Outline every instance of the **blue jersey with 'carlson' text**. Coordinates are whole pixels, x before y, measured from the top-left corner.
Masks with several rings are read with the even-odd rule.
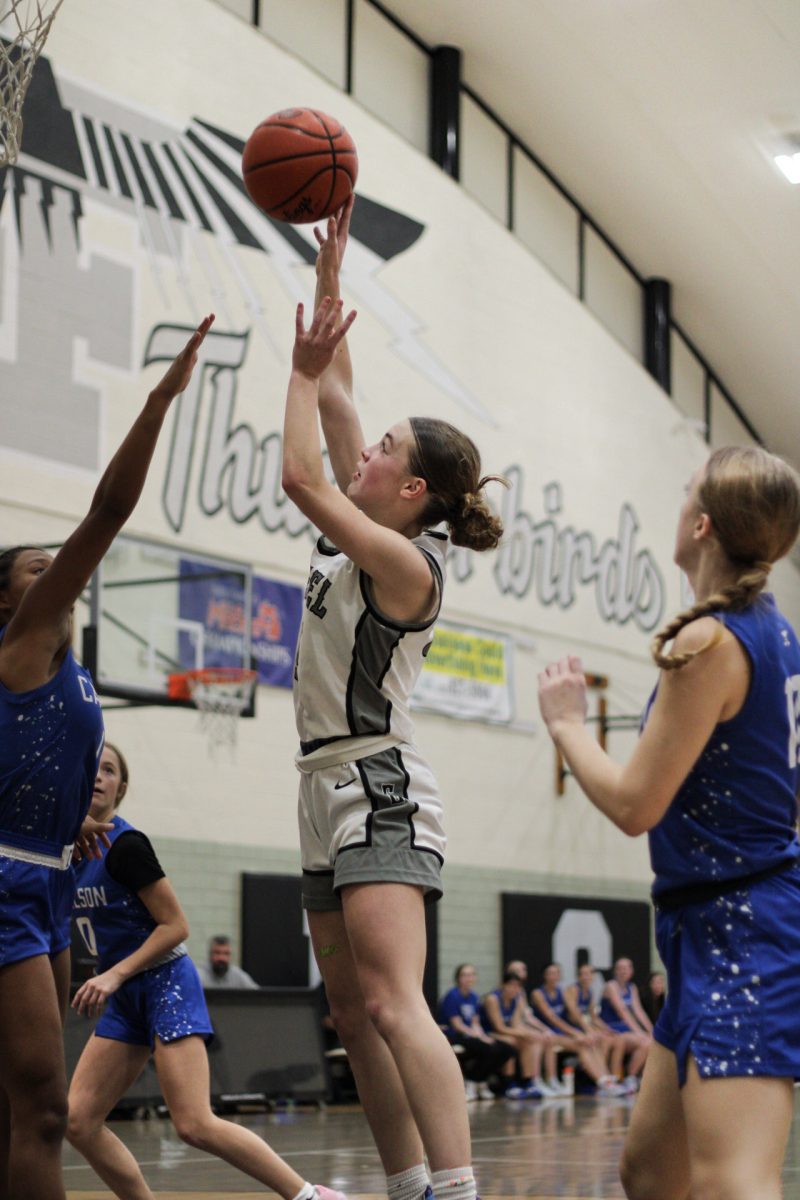
[[[113,879],[106,868],[106,859],[110,849],[102,846],[102,859],[82,859],[75,867],[76,883],[73,912],[76,925],[90,953],[98,955],[100,970],[106,970],[138,950],[156,927],[156,922],[136,893]],[[112,846],[123,833],[135,832],[134,827],[115,814],[111,819],[114,828],[107,834]],[[183,943],[164,956],[156,966],[181,956],[187,952]]]

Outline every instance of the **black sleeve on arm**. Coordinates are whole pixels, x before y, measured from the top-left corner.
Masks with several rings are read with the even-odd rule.
[[[121,834],[114,842],[106,857],[105,864],[108,873],[114,881],[135,893],[166,876],[146,835],[138,830],[128,830]]]

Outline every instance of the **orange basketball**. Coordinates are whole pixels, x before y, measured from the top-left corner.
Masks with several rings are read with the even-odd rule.
[[[352,138],[338,120],[322,112],[307,108],[290,108],[274,114],[257,126],[245,144],[242,160],[243,179],[248,193],[257,206],[273,218],[295,224],[315,222],[329,216],[341,207],[354,188],[358,169],[357,153]]]

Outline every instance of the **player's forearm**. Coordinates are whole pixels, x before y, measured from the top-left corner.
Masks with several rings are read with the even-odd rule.
[[[293,500],[301,490],[323,486],[326,482],[322,460],[318,418],[318,381],[294,369],[290,376],[284,422],[282,487]]]
[[[612,760],[599,745],[585,724],[571,721],[561,721],[549,728],[549,732],[582,790],[591,803],[620,829],[630,836],[635,836],[644,831],[637,819],[637,806],[623,788],[623,768]]]
[[[116,965],[115,969],[124,981],[155,965],[188,937],[189,929],[185,920],[177,920],[157,925],[142,945],[132,954]]]
[[[150,394],[144,407],[108,465],[96,489],[91,506],[91,512],[104,512],[121,526],[132,513],[139,499],[145,483],[152,458],[171,400],[159,394],[157,390]]]

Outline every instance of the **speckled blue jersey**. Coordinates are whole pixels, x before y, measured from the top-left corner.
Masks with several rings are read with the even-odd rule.
[[[649,835],[651,860],[655,876],[654,897],[671,888],[733,879],[762,871],[800,855],[796,831],[798,782],[800,699],[800,650],[794,631],[776,607],[772,596],[763,596],[743,612],[714,614],[738,639],[749,657],[752,675],[748,695],[738,715],[716,727],[702,753],[673,800],[665,816]]]
[[[56,674],[48,683],[25,693],[12,693],[0,683],[0,966],[40,955],[54,956],[69,946],[69,920],[73,883],[71,864],[72,843],[88,810],[104,735],[102,713],[88,673],[77,664],[70,649]]]
[[[751,682],[745,702],[736,717],[719,724],[659,825],[650,834],[651,857],[655,873],[656,933],[659,952],[668,972],[667,1000],[655,1027],[655,1039],[675,1053],[680,1084],[684,1083],[690,1053],[703,1077],[756,1076],[800,1077],[800,1022],[797,1018],[797,997],[800,992],[800,850],[796,833],[800,696],[800,650],[794,631],[767,595],[742,612],[716,614],[742,645],[750,660]]]
[[[55,677],[47,683],[30,691],[14,694],[0,684],[0,856],[64,869],[70,864],[71,846],[89,809],[104,733],[102,713],[88,672],[78,665],[70,648]]]
[[[111,996],[95,1029],[95,1035],[126,1043],[153,1047],[156,1039],[169,1042],[195,1034],[208,1038],[213,1032],[197,970],[182,944],[168,953],[161,962],[129,979]],[[90,952],[99,956],[99,971],[105,971],[137,950],[157,925],[146,907],[135,893],[114,879],[105,867],[110,848],[103,847],[102,859],[83,860],[77,865],[74,910],[76,924]],[[112,847],[123,834],[134,832],[134,827],[115,814],[109,837]]]
[[[74,920],[90,952],[97,956],[100,970],[104,971],[138,950],[156,926],[156,923],[147,908],[135,893],[111,877],[105,865],[110,847],[101,846],[102,855],[100,859],[82,859],[75,867]],[[134,827],[116,814],[110,819],[114,827],[108,834],[111,847],[124,832],[134,832]],[[182,944],[169,953],[169,958],[176,958],[186,953],[186,947]]]

